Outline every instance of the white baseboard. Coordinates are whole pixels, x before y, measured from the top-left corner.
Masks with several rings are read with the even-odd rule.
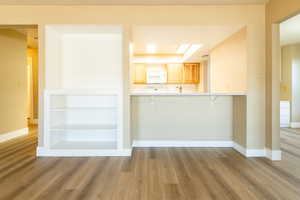
[[[133,147],[231,147],[246,157],[266,157],[273,161],[277,160],[281,160],[281,151],[272,151],[269,149],[247,149],[238,144],[231,141],[162,141],[160,140],[156,141],[150,140],[152,141],[146,140],[135,140],[133,143]],[[42,147],[37,147],[37,156],[40,157],[87,157],[110,156],[131,156],[132,149],[113,150],[80,150],[74,149],[70,150],[54,149],[46,149]]]
[[[233,142],[231,141],[201,141],[189,140],[185,141],[179,140],[134,140],[133,143],[132,147],[233,147]]]
[[[0,134],[0,142],[3,142],[17,137],[28,134],[29,132],[28,128],[25,128],[17,130],[2,134]]]
[[[271,150],[266,148],[264,149],[247,149],[244,147],[236,143],[234,143],[233,148],[240,153],[246,157],[265,157],[269,158],[269,159],[274,161],[279,160],[281,160],[281,151],[271,151]]]
[[[271,160],[275,160],[279,159],[278,152],[273,152],[273,157],[268,157],[266,151],[266,149],[247,149],[244,147],[232,141],[177,141],[171,140],[173,141],[167,140],[134,140],[132,146],[135,147],[231,147],[246,157],[267,157],[271,159]]]
[[[266,153],[265,149],[247,149],[246,153],[247,155],[247,157],[266,157]]]
[[[233,145],[233,149],[234,149],[243,155],[247,157],[247,153],[246,148],[245,148],[237,143],[234,142]]]
[[[266,149],[266,157],[270,159],[270,160],[277,161],[281,160],[282,158],[282,152],[279,150],[275,150],[273,151],[269,149]]]
[[[40,157],[91,157],[110,156],[131,156],[132,150],[133,149],[111,150],[84,150],[80,149],[76,150],[72,149],[65,150],[61,149],[46,149],[42,147],[37,147],[37,156]]]
[[[234,143],[233,146],[234,149],[246,157],[265,157],[266,153],[265,155],[265,149],[247,149],[244,147],[236,143]]]
[[[300,122],[291,122],[290,125],[291,128],[300,128]]]

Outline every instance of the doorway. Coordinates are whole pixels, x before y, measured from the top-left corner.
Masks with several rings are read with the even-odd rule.
[[[31,133],[36,135],[38,123],[38,29],[37,25],[0,25],[0,41],[1,45],[0,50],[0,72],[1,84],[0,88],[1,96],[1,101],[0,105],[1,109],[0,117],[1,121],[0,136],[0,142],[2,143],[20,136],[31,134]]]
[[[284,157],[296,159],[300,156],[300,14],[280,23],[280,58],[281,62],[280,71],[280,140],[281,148]]]

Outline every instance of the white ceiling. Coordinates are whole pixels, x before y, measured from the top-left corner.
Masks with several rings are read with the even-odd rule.
[[[0,0],[0,4],[13,5],[192,5],[213,4],[263,4],[269,1],[267,0]]]
[[[204,46],[195,53],[191,60],[198,60],[204,55],[208,54],[211,49],[234,33],[241,29],[244,25],[230,25],[226,26],[135,26],[133,29],[133,47],[134,54],[147,54],[146,48],[147,44],[155,44],[157,47],[156,54],[175,54],[178,47],[182,44],[201,44]]]
[[[281,45],[286,45],[291,44],[300,43],[300,15],[295,16],[287,20],[280,24],[280,35]]]

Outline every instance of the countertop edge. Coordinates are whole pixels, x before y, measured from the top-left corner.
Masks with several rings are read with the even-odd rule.
[[[248,94],[239,92],[223,93],[144,93],[140,92],[142,93],[129,93],[129,96],[248,96],[246,95]]]

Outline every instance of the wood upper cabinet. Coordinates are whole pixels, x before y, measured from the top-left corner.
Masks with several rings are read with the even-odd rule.
[[[167,76],[168,78],[167,83],[172,84],[179,84],[183,83],[183,64],[167,64]]]
[[[198,84],[200,81],[200,63],[184,63],[183,83],[186,84]]]
[[[134,84],[146,84],[146,64],[135,64],[134,67]]]

